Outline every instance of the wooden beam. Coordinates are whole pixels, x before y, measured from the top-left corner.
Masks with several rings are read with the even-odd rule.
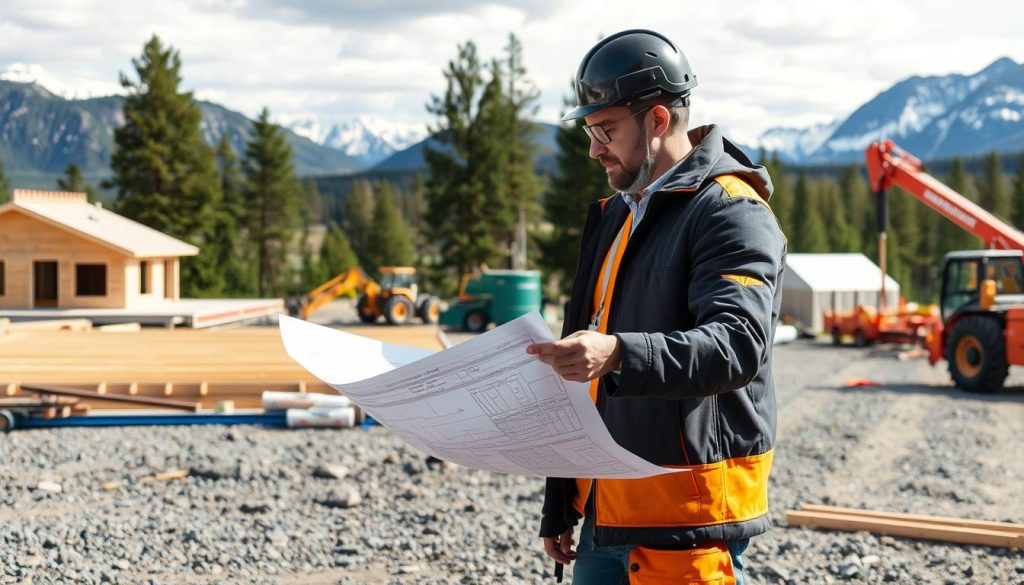
[[[803,511],[788,511],[785,519],[790,526],[804,526],[849,531],[864,531],[902,537],[995,547],[1012,548],[1024,548],[1024,535],[1014,532],[968,528],[932,523],[904,521],[834,513]]]
[[[975,528],[986,530],[1001,531],[1024,534],[1024,524],[975,520],[969,519],[884,512],[851,508],[836,507],[820,505],[808,505],[804,504],[801,511],[829,513],[884,520],[891,520],[932,524],[937,524],[967,528]]]
[[[155,397],[122,395],[116,394],[101,394],[92,391],[53,386],[22,385],[23,390],[40,394],[56,394],[83,398],[105,400],[160,407],[198,412],[200,404],[196,402],[179,401]]]

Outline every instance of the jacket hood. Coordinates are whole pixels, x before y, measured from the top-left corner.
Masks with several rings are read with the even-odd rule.
[[[665,191],[695,191],[708,181],[723,175],[735,175],[750,185],[767,202],[773,191],[772,181],[764,166],[755,164],[735,145],[723,136],[717,125],[708,125],[690,129],[688,133],[693,149],[675,170],[673,174],[661,188]]]

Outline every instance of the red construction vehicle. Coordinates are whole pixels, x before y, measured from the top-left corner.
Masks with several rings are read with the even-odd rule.
[[[871,188],[878,200],[881,256],[884,282],[885,234],[887,223],[886,190],[895,185],[901,187],[929,207],[980,239],[988,249],[951,252],[945,255],[940,300],[941,321],[937,321],[924,341],[931,364],[945,357],[953,382],[962,389],[975,392],[993,392],[1001,389],[1008,374],[1009,365],[1024,365],[1024,233],[1009,225],[924,172],[921,162],[888,140],[871,144],[865,154]]]

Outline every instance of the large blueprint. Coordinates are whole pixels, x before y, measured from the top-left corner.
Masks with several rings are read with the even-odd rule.
[[[664,468],[648,462],[614,443],[589,396],[587,384],[564,381],[547,365],[525,352],[527,344],[553,340],[550,331],[538,313],[534,312],[439,353],[392,345],[282,316],[280,326],[286,352],[310,372],[352,400],[375,419],[422,452],[469,467],[514,474],[554,477],[632,478],[689,470]]]

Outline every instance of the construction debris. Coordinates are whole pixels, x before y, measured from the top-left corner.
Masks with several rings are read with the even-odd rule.
[[[139,481],[140,484],[144,484],[162,481],[166,481],[176,479],[182,479],[188,477],[189,473],[189,469],[180,469],[161,473],[151,476],[141,478]]]
[[[1015,549],[1024,548],[1024,525],[1009,523],[883,512],[817,505],[804,505],[802,510],[787,512],[786,521],[789,526],[803,526],[848,531],[862,531],[910,538]]]

